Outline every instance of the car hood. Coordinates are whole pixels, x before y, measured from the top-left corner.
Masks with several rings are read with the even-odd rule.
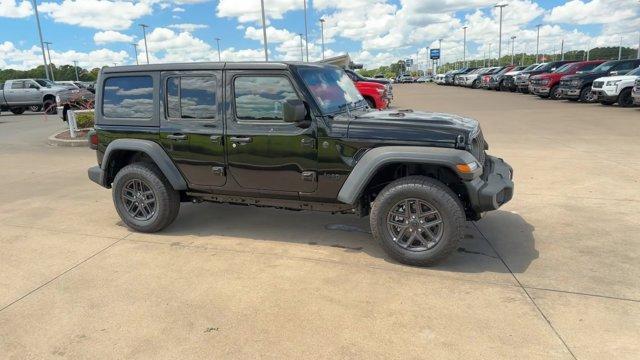
[[[388,110],[386,111],[371,111],[362,113],[348,120],[347,137],[355,139],[367,139],[435,143],[445,143],[454,145],[460,134],[467,140],[469,135],[477,130],[479,124],[477,120],[450,114],[407,110]]]
[[[571,80],[578,79],[584,81],[591,81],[597,78],[604,77],[608,76],[607,75],[606,73],[583,73],[581,74],[567,75],[562,79],[567,80]]]
[[[638,76],[630,75],[621,75],[619,76],[611,76],[601,77],[594,79],[597,81],[615,81],[619,80],[624,81],[628,81],[632,82],[636,80],[635,79],[639,78]]]

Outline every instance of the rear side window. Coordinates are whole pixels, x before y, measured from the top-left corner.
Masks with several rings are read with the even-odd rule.
[[[616,66],[614,70],[619,70],[617,71],[624,70],[629,70],[633,69],[637,66],[635,62],[631,61],[627,62],[623,62]]]
[[[192,119],[215,119],[217,111],[216,96],[216,78],[212,76],[182,76],[180,77],[172,77],[167,80],[167,113],[169,118]]]
[[[15,81],[11,83],[11,89],[23,89],[25,86],[24,81]]]
[[[105,117],[118,118],[151,118],[153,114],[153,79],[149,76],[125,76],[121,77],[112,77],[105,80],[103,94],[103,107],[102,112]]]
[[[283,121],[283,101],[290,99],[299,99],[289,79],[283,76],[242,76],[236,78],[234,82],[236,117],[241,120],[276,121]]]

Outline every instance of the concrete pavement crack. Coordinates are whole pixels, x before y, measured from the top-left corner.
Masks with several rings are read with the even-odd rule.
[[[549,326],[561,342],[572,357],[572,358],[577,360],[577,358],[564,339],[559,332],[553,325],[550,320],[542,310],[527,290],[515,275],[511,269],[497,250],[489,240],[484,234],[478,227],[474,222],[473,224],[476,229],[487,243],[492,249],[509,272],[522,290],[527,296],[532,303]]]
[[[121,241],[127,238],[132,233],[129,233],[123,237],[111,243],[105,247],[101,249],[57,275],[18,298],[14,300],[8,304],[0,308],[0,312],[5,310],[32,294],[45,287],[56,280],[90,260],[112,247]]]

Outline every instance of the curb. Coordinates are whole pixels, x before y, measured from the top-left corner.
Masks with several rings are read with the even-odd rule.
[[[50,146],[71,147],[88,147],[89,143],[88,139],[84,138],[80,138],[72,140],[59,139],[55,137],[60,134],[69,131],[64,129],[63,131],[55,133],[48,138],[48,142]],[[82,128],[78,130],[83,130]]]

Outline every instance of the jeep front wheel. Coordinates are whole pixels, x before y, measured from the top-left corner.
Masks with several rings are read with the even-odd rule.
[[[383,189],[374,202],[371,211],[370,220],[373,237],[378,241],[389,256],[402,263],[418,266],[427,266],[432,265],[444,259],[456,249],[461,239],[465,222],[465,217],[462,206],[457,197],[449,188],[437,180],[422,176],[410,176],[393,182]]]
[[[174,221],[179,211],[180,203],[180,197],[178,193],[155,165],[146,163],[134,163],[123,168],[117,173],[113,182],[113,200],[118,214],[126,225],[134,230],[148,233],[160,231]]]

